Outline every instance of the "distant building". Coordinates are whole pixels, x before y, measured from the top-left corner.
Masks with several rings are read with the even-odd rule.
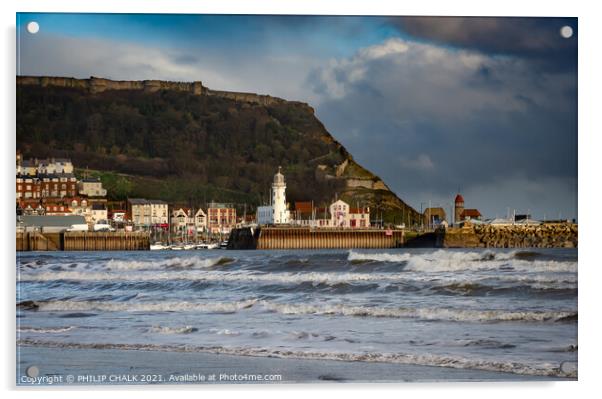
[[[79,195],[82,195],[90,197],[105,197],[107,194],[107,190],[102,187],[102,183],[99,178],[84,178],[77,183],[77,186]]]
[[[438,227],[441,223],[447,220],[446,211],[441,207],[433,207],[431,208],[426,208],[423,213],[424,223],[426,226],[434,228]]]
[[[462,216],[461,216],[464,210],[464,199],[462,195],[458,193],[456,197],[455,196],[454,217],[454,223],[457,223],[463,220]]]
[[[127,218],[135,224],[136,226],[144,228],[159,228],[164,229],[169,227],[168,204],[161,200],[150,200],[139,198],[131,198],[127,200]]]
[[[70,159],[59,158],[41,159],[33,158],[35,159],[23,159],[22,154],[17,151],[16,160],[16,174],[26,176],[46,175],[65,174],[73,174],[74,170],[73,165]]]
[[[480,212],[476,209],[465,209],[464,199],[461,194],[457,194],[455,199],[454,214],[454,223],[456,224],[468,220],[481,220],[482,216]]]
[[[481,220],[482,216],[480,212],[476,209],[464,209],[461,214],[461,220]]]
[[[369,208],[352,208],[345,202],[341,200],[338,200],[330,205],[329,210],[331,221],[329,222],[330,227],[345,228],[365,228],[370,227],[370,212]]]
[[[229,234],[232,229],[236,227],[236,209],[229,204],[217,203],[211,203],[208,208],[207,215],[207,227],[209,232],[216,234]]]
[[[73,165],[70,159],[60,158],[53,158],[49,159],[38,160],[38,174],[47,174],[51,175],[56,174],[73,174],[74,170]]]
[[[281,167],[279,167],[278,171],[275,175],[272,185],[270,200],[270,205],[257,207],[257,216],[258,224],[263,225],[282,224],[286,224],[290,223],[290,212],[287,208],[285,190],[286,192],[286,185],[284,177],[281,172]]]
[[[99,222],[100,221],[107,221],[108,219],[108,212],[105,204],[103,203],[93,203],[92,202],[90,211],[91,213],[91,222],[95,224]]]
[[[181,207],[172,211],[171,216],[171,227],[173,232],[176,233],[190,235],[194,234],[195,226],[195,222],[193,212],[190,208]]]
[[[197,233],[205,232],[207,229],[207,216],[205,212],[200,208],[199,208],[195,214],[194,217],[194,223]]]
[[[17,201],[22,201],[32,199],[73,197],[77,195],[77,181],[73,173],[73,166],[70,160],[66,159],[52,159],[41,160],[35,159],[23,160],[21,154],[17,152],[16,177],[16,197]],[[23,208],[27,206],[22,203]]]

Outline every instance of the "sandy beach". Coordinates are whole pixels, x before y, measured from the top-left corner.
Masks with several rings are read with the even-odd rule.
[[[23,378],[28,367],[35,365],[39,370],[39,376],[55,376],[54,385],[64,385],[169,384],[280,383],[332,383],[355,382],[408,382],[465,381],[564,381],[572,379],[553,377],[528,376],[508,373],[437,367],[380,363],[352,362],[240,356],[194,352],[190,353],[149,351],[90,349],[73,349],[20,346],[17,367],[17,386],[38,386]],[[282,377],[275,381],[260,381],[252,380],[257,375]],[[67,382],[67,376],[73,376],[73,382]],[[209,381],[211,374],[216,376],[215,381]],[[201,376],[205,376],[205,381],[200,380]]]

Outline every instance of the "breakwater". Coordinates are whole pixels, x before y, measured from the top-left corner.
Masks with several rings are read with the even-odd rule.
[[[349,248],[395,248],[403,246],[404,238],[404,230],[387,230],[367,229],[363,230],[335,229],[316,229],[292,227],[260,227],[256,228],[244,228],[234,229],[231,233],[228,244],[228,249],[326,249]]]
[[[97,251],[120,250],[150,250],[150,235],[146,232],[71,232],[51,233],[29,232],[17,232],[16,237],[16,251]]]
[[[447,248],[474,248],[478,247],[495,248],[576,248],[578,244],[578,225],[565,223],[560,224],[549,224],[525,226],[521,225],[495,226],[486,225],[482,226],[470,226],[462,228],[450,228],[435,232],[436,239],[435,246]]]

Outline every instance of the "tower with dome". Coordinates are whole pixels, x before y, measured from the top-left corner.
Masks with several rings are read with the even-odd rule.
[[[284,176],[281,172],[281,167],[279,167],[278,172],[274,175],[274,179],[272,185],[270,200],[270,205],[257,207],[257,212],[258,224],[262,225],[281,224],[286,224],[290,223],[290,212],[287,208],[286,199],[286,184]]]

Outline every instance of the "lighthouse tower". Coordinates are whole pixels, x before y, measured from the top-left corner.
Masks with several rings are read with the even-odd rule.
[[[458,223],[462,221],[461,216],[464,211],[464,200],[461,194],[460,195],[459,192],[455,198],[454,219],[454,223]]]
[[[271,204],[273,212],[273,224],[284,224],[289,223],[290,219],[290,213],[287,209],[286,204],[286,199],[285,195],[286,185],[284,178],[281,172],[281,167],[279,167],[277,172],[274,177],[272,188]]]

